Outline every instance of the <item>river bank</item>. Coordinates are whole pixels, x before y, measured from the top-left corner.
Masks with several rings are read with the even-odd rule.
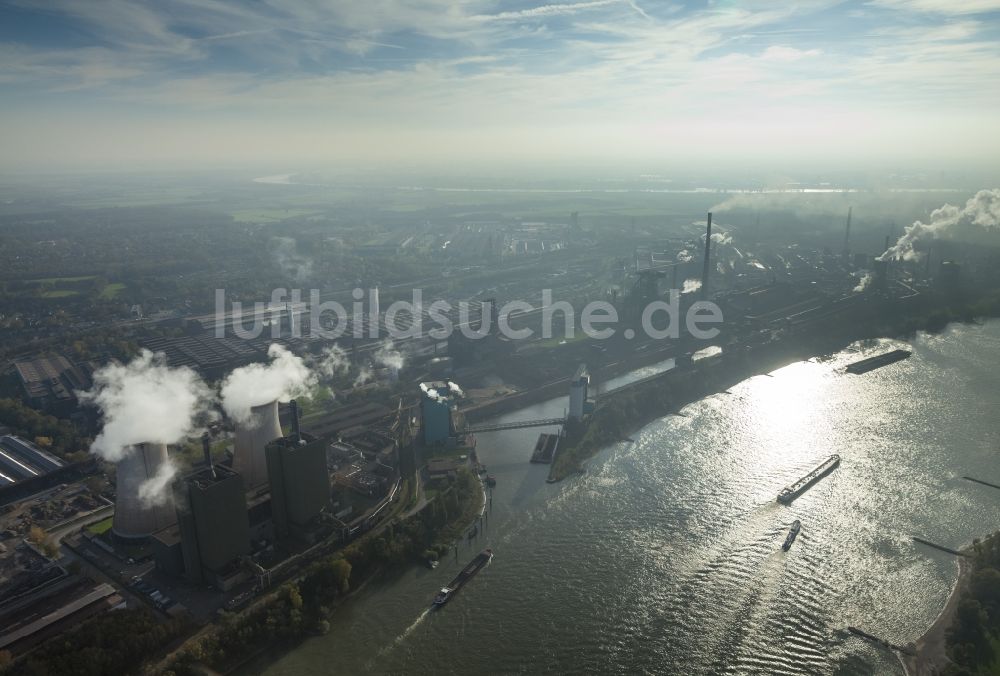
[[[174,653],[168,663],[161,663],[156,671],[168,670],[177,674],[195,674],[210,669],[223,673],[237,672],[256,656],[281,654],[293,649],[309,636],[325,634],[329,629],[329,620],[362,588],[419,560],[428,547],[448,550],[481,515],[486,503],[481,481],[470,472],[461,472],[450,487],[437,494],[422,510],[403,520],[387,520],[385,528],[372,531],[343,548],[311,564],[303,574],[285,583],[249,609],[239,614],[225,614],[207,631],[200,632]]]
[[[933,676],[940,673],[950,662],[947,652],[947,633],[954,619],[959,603],[969,584],[973,568],[972,564],[966,557],[958,557],[959,574],[945,605],[934,621],[914,643],[914,655],[900,655],[900,660],[907,676]],[[968,547],[962,550],[968,552]]]
[[[550,470],[549,482],[554,483],[583,472],[583,463],[605,447],[629,437],[636,430],[663,416],[679,412],[681,408],[718,392],[722,392],[744,380],[767,373],[797,361],[835,353],[859,341],[889,336],[901,340],[910,340],[919,330],[938,334],[952,322],[968,323],[1000,314],[1000,296],[991,296],[978,302],[952,308],[946,305],[913,308],[911,313],[882,318],[877,307],[865,307],[856,317],[799,328],[799,332],[767,343],[725,350],[720,355],[702,360],[683,368],[676,368],[630,386],[622,387],[601,402],[588,423],[569,432],[569,439],[562,445]],[[616,410],[608,412],[608,403],[614,399],[620,400]]]

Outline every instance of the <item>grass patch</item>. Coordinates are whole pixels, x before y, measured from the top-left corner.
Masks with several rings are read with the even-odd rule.
[[[95,279],[97,275],[92,275],[88,276],[64,277],[52,277],[35,279],[26,281],[33,282],[37,282],[42,284],[71,283],[81,282]]]
[[[236,221],[245,222],[265,223],[278,222],[290,218],[322,214],[324,212],[313,209],[293,209],[261,209],[241,210],[229,212]]]
[[[109,283],[104,287],[99,295],[100,299],[105,300],[112,300],[118,296],[126,287],[126,285],[122,283]]]
[[[113,524],[113,515],[103,520],[90,525],[85,529],[90,533],[94,535],[101,535],[110,530]]]
[[[72,290],[54,289],[52,290],[46,290],[41,292],[41,298],[65,298],[79,295],[79,291]]]

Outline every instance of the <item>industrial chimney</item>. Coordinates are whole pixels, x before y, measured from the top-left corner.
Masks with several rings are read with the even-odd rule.
[[[116,497],[112,531],[117,536],[123,538],[143,538],[174,523],[176,518],[172,497],[168,497],[163,504],[150,504],[140,498],[139,490],[142,484],[156,475],[158,471],[168,460],[167,448],[165,444],[147,443],[139,443],[128,448],[123,458],[116,465]]]
[[[241,475],[248,490],[262,486],[268,482],[265,448],[270,441],[282,437],[282,432],[279,421],[278,403],[276,400],[267,404],[252,407],[250,418],[245,422],[236,425],[234,456],[231,468]]]
[[[847,217],[844,241],[843,250],[843,256],[846,260],[850,255],[850,239],[852,215],[852,207],[849,206],[849,209]]]
[[[707,223],[706,238],[704,256],[701,292],[703,298],[707,298],[709,291],[710,265],[710,260],[712,225],[712,213],[708,211],[707,218]]]

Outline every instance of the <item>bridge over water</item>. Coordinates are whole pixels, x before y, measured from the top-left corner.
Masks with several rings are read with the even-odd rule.
[[[565,418],[549,418],[547,419],[542,419],[515,421],[501,423],[466,426],[462,431],[471,433],[486,432],[537,427],[560,425],[565,424]]]

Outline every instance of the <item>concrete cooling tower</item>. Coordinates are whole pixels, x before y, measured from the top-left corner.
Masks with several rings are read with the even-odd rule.
[[[124,538],[141,538],[170,525],[177,521],[172,498],[169,493],[167,498],[163,504],[149,504],[141,499],[139,493],[142,484],[155,476],[162,465],[166,463],[168,458],[166,444],[142,443],[129,447],[123,459],[118,462],[116,468],[116,499],[112,530],[115,535]]]
[[[265,449],[268,443],[283,436],[279,420],[278,401],[274,401],[264,405],[252,407],[250,419],[245,423],[240,423],[236,427],[234,455],[232,468],[242,476],[247,490],[254,489],[267,484],[268,479]]]

